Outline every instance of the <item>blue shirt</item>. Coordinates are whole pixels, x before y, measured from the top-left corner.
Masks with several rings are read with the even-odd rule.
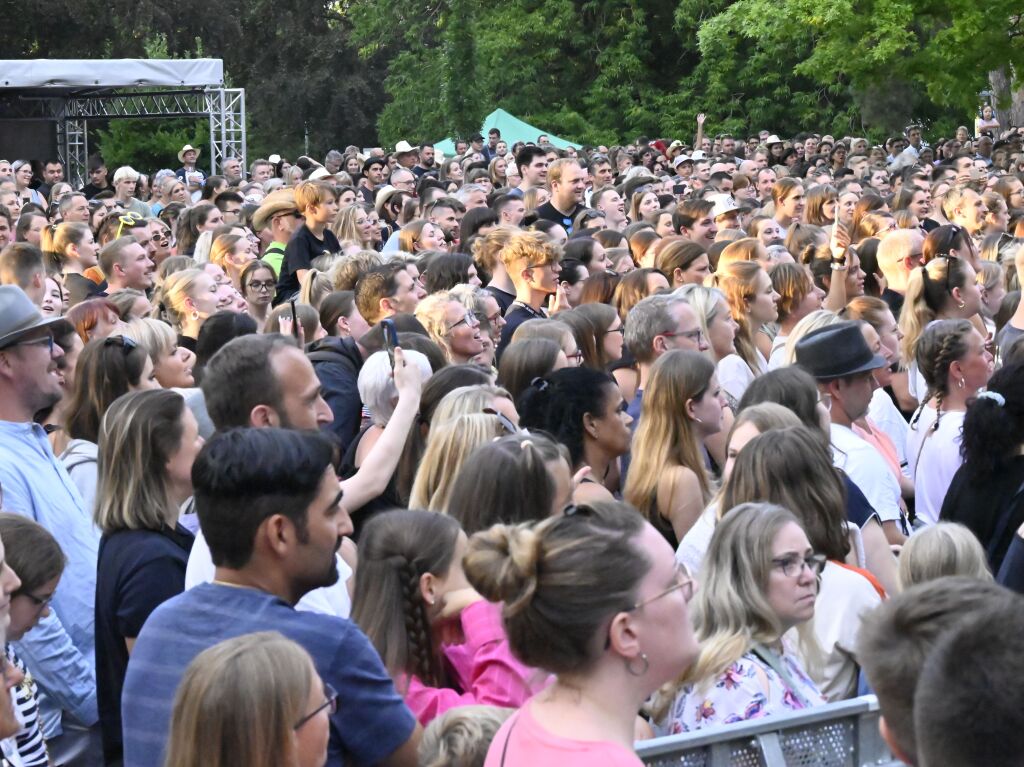
[[[94,605],[99,534],[77,488],[53,453],[43,428],[37,424],[0,421],[0,485],[3,491],[3,510],[35,519],[54,536],[67,558],[64,574],[52,602],[52,613],[14,645],[16,652],[33,674],[39,688],[44,735],[49,738],[61,733],[60,720],[62,711],[70,712],[81,724],[92,725],[98,721],[94,658]]]
[[[372,765],[384,760],[409,739],[417,723],[399,695],[372,644],[353,622],[332,616],[298,611],[276,596],[257,590],[208,582],[191,589],[159,606],[150,616],[136,642],[129,661],[122,696],[124,767],[162,767],[175,693],[187,666],[200,652],[221,641],[252,632],[275,630],[303,646],[310,654],[321,678],[339,692],[337,713],[331,717],[327,765],[340,767],[344,764]]]

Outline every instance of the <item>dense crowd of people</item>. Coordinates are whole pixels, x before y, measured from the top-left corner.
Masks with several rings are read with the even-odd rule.
[[[57,161],[0,160],[0,600],[5,636],[0,748],[11,767],[122,765],[134,767],[639,765],[635,742],[793,712],[874,692],[883,711],[882,734],[898,759],[923,766],[1016,765],[1024,742],[1016,672],[1024,628],[1024,386],[1024,129],[1003,129],[988,111],[977,125],[929,144],[917,124],[879,146],[854,136],[705,135],[702,114],[694,136],[559,151],[545,139],[509,145],[496,130],[458,142],[454,158],[403,140],[390,152],[352,147],[323,158],[225,159],[218,176],[204,173],[195,146],[179,151],[180,168],[144,173],[91,158],[86,186],[76,190]]]

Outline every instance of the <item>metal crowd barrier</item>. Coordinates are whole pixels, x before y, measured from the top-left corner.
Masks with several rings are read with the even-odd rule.
[[[887,767],[900,764],[891,753],[878,731],[879,710],[876,696],[871,695],[792,713],[639,742],[635,750],[647,767]]]

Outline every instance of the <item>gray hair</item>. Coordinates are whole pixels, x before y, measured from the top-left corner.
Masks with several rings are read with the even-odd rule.
[[[357,388],[363,404],[369,409],[373,423],[379,426],[385,426],[393,414],[397,403],[398,395],[393,376],[390,359],[386,351],[380,351],[370,355],[363,364],[357,380]],[[414,364],[420,369],[424,382],[433,373],[428,358],[422,353],[412,350],[403,350],[407,364]]]
[[[669,312],[675,306],[681,303],[687,303],[686,299],[673,295],[656,295],[647,297],[636,304],[628,313],[625,324],[624,343],[626,347],[638,362],[645,363],[654,360],[653,345],[655,337],[663,333],[675,331],[673,320]]]
[[[459,201],[465,204],[471,194],[475,192],[482,192],[486,194],[486,190],[481,186],[477,184],[467,184],[456,191],[454,195]]]

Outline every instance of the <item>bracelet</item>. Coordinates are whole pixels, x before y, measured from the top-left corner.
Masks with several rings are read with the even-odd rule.
[[[830,265],[833,271],[846,271],[848,267],[846,263],[837,261],[832,261]]]

